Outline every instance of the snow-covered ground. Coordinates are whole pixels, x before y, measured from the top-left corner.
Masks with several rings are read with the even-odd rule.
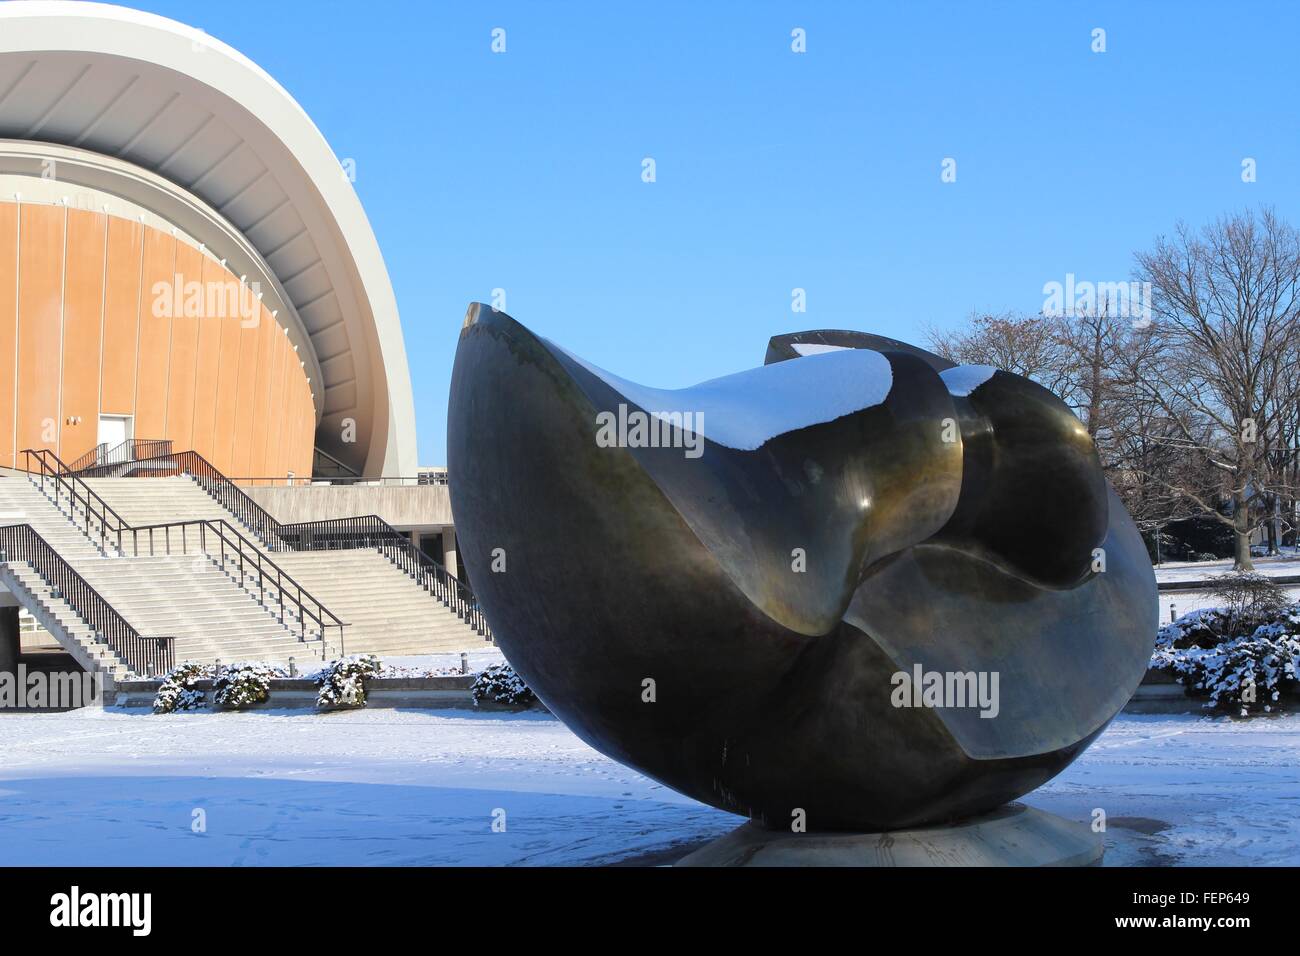
[[[1231,558],[1210,562],[1165,562],[1155,569],[1156,579],[1160,584],[1208,580],[1232,570]],[[1159,598],[1161,623],[1170,621],[1170,605],[1174,604],[1176,616],[1195,610],[1217,606],[1223,602],[1208,593],[1197,591],[1162,591]],[[1281,556],[1253,558],[1257,572],[1267,576],[1300,575],[1300,556],[1292,549],[1287,549]],[[1292,585],[1284,587],[1292,601],[1300,602],[1300,585]]]
[[[1159,596],[1160,620],[1163,625],[1171,620],[1171,611],[1170,604],[1174,605],[1173,613],[1175,617],[1204,608],[1221,606],[1224,602],[1210,593],[1195,591],[1179,591],[1175,592],[1161,592]],[[1283,588],[1293,602],[1300,602],[1300,586],[1291,586]]]
[[[390,667],[416,671],[422,670],[439,671],[446,669],[459,671],[461,664],[460,653],[444,653],[440,654],[409,656],[381,656],[384,664]],[[494,645],[485,645],[484,649],[468,652],[466,656],[469,674],[479,673],[489,665],[499,665],[505,663],[505,659],[499,648]]]
[[[423,864],[540,865],[671,862],[695,846],[730,830],[740,819],[691,801],[592,751],[549,715],[383,710],[331,714],[279,713],[157,715],[89,709],[68,714],[0,715],[0,865],[212,864],[217,865]],[[1025,802],[1085,822],[1098,807],[1108,814],[1107,864],[1300,864],[1300,715],[1238,722],[1190,716],[1121,716],[1082,758]],[[206,832],[192,832],[197,810],[205,816]],[[504,811],[505,832],[492,831],[497,811]]]
[[[1087,820],[1096,807],[1108,815],[1106,865],[1298,865],[1300,854],[1300,714],[1238,720],[1187,715],[1120,715],[1096,743],[1062,774],[1026,798],[1025,802],[1069,818]]]
[[[1196,562],[1162,562],[1155,570],[1157,579],[1160,583],[1204,580],[1231,571],[1233,567],[1233,559],[1221,559],[1216,561]],[[1251,560],[1258,573],[1269,576],[1300,575],[1300,553],[1288,547],[1281,555],[1270,557],[1256,557]]]

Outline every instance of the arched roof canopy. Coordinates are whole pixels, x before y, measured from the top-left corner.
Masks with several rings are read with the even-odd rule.
[[[375,237],[354,190],[326,140],[297,102],[261,68],[227,45],[199,30],[152,14],[104,4],[55,0],[17,0],[0,5],[0,138],[67,145],[137,166],[188,191],[244,237],[248,248],[228,250],[233,263],[241,253],[265,264],[284,307],[278,317],[320,373],[317,442],[323,449],[364,474],[414,474],[417,466],[413,397],[395,296]],[[347,421],[355,422],[355,442],[343,441]]]

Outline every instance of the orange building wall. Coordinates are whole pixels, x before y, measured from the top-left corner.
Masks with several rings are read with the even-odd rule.
[[[107,215],[79,210],[68,210],[66,226],[67,249],[79,251],[77,255],[67,257],[64,269],[62,359],[62,420],[75,419],[75,424],[64,429],[57,453],[66,460],[73,460],[94,448],[95,436],[88,423],[97,422],[100,404],[101,341],[104,297],[104,264]]]
[[[62,207],[25,206],[20,209],[19,289],[18,294],[18,390],[15,423],[18,448],[57,448],[60,395],[63,261],[65,212]]]
[[[96,446],[100,414],[133,416],[133,437],[171,439],[177,450],[196,450],[230,477],[279,477],[311,474],[316,416],[305,372],[286,335],[270,314],[215,258],[164,232],[120,217],[55,205],[0,202],[0,466],[23,466],[22,449],[44,446],[69,463]]]
[[[14,467],[14,423],[17,407],[17,282],[18,260],[18,212],[16,204],[0,204],[0,467]]]
[[[135,407],[136,381],[139,341],[139,317],[144,228],[139,222],[108,216],[103,331],[103,340],[109,347],[101,352],[101,409],[106,414],[131,414]]]

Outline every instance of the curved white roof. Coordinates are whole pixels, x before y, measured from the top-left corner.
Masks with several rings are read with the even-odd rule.
[[[309,347],[320,373],[318,445],[366,474],[414,474],[417,467],[413,396],[395,298],[378,245],[357,196],[325,138],[294,99],[262,69],[235,50],[202,31],[156,15],[105,4],[56,0],[16,0],[0,4],[0,137],[63,144],[135,164],[187,190],[235,227],[273,274],[286,307],[278,319]],[[343,420],[356,421],[356,445],[341,443]]]

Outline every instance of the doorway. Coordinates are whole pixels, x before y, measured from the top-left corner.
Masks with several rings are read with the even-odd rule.
[[[97,442],[100,449],[100,463],[106,463],[107,453],[131,438],[133,429],[133,419],[129,416],[112,416],[102,415],[99,417]]]

